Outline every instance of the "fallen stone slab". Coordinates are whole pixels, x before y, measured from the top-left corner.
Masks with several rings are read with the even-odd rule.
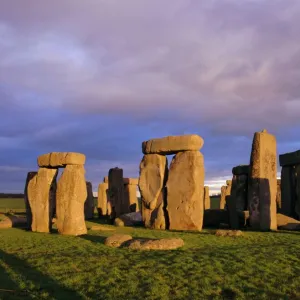
[[[197,151],[201,149],[204,143],[203,139],[198,135],[192,134],[194,135],[171,136],[149,140],[142,143],[142,148],[143,154],[159,154],[164,155],[175,154],[179,152],[186,151]]]
[[[96,231],[113,231],[117,230],[115,228],[111,228],[99,225],[95,225],[90,228],[89,229],[89,230]]]
[[[128,247],[129,249],[140,250],[173,250],[181,247],[184,246],[184,242],[182,239],[178,238],[171,238],[169,239],[148,240],[142,239],[135,239],[131,241],[128,242]]]
[[[222,236],[237,237],[242,236],[244,235],[242,231],[238,230],[217,230],[215,234],[217,236]]]
[[[143,224],[142,215],[140,211],[138,212],[134,212],[122,215],[114,220],[114,225],[119,227],[128,226],[136,226],[141,225]]]
[[[106,239],[104,243],[107,246],[117,248],[124,244],[126,242],[132,240],[132,236],[124,234],[115,234],[107,238]]]
[[[26,217],[10,216],[0,215],[0,229],[10,228],[15,227],[22,227],[27,225],[27,219]]]
[[[281,228],[284,227],[288,225],[290,225],[291,229],[293,226],[295,227],[300,226],[300,221],[290,217],[283,214],[277,213],[277,225],[279,229],[283,229]],[[293,225],[291,225],[292,223]]]
[[[39,156],[37,160],[39,167],[63,167],[67,165],[84,165],[85,163],[85,159],[86,159],[84,154],[73,152],[52,152]]]

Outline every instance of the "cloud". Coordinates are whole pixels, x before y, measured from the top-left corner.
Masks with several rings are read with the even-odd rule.
[[[288,6],[284,0],[261,0],[191,1],[183,0],[165,1],[163,8],[161,1],[130,0],[123,2],[112,0],[86,1],[72,0],[44,2],[29,0],[16,7],[12,1],[1,1],[0,7],[0,116],[2,125],[0,129],[0,153],[6,153],[5,158],[0,159],[0,165],[6,162],[35,167],[36,155],[52,151],[78,151],[86,154],[92,165],[97,161],[106,161],[112,164],[138,165],[141,155],[140,145],[143,140],[173,134],[198,133],[206,139],[203,149],[206,163],[207,179],[227,176],[235,164],[248,163],[253,133],[266,128],[277,136],[279,153],[292,151],[300,145],[296,142],[300,124],[298,113],[300,106],[300,17],[300,2],[295,0],[290,0]]]

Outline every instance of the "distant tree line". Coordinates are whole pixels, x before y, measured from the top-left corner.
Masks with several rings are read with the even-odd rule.
[[[0,198],[23,198],[24,196],[24,194],[22,193],[15,194],[9,193],[0,193]]]

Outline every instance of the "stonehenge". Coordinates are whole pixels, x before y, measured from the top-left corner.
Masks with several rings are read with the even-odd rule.
[[[225,224],[233,229],[248,226],[255,230],[277,230],[278,213],[285,217],[300,221],[300,150],[279,155],[281,170],[281,179],[277,179],[277,153],[275,137],[265,130],[255,133],[253,138],[249,164],[232,167],[232,180],[226,180],[226,185],[221,187],[220,209],[211,209],[211,200],[209,194],[209,187],[204,185],[205,172],[203,155],[200,151],[204,143],[202,137],[195,135],[171,136],[149,140],[142,143],[143,156],[139,166],[139,178],[123,178],[123,168],[111,168],[98,186],[97,210],[100,218],[105,217],[114,222],[127,216],[140,217],[145,228],[165,230],[184,230],[201,231],[204,226],[220,226]],[[55,215],[58,233],[68,235],[83,235],[87,233],[85,219],[93,219],[95,206],[91,182],[85,181],[85,157],[82,153],[64,152],[51,152],[38,157],[37,161],[39,168],[37,172],[28,172],[25,184],[24,195],[27,218],[27,228],[33,231],[47,233],[51,232],[53,218]],[[58,181],[58,168],[65,168]],[[169,166],[167,155],[174,155]],[[141,195],[140,202],[137,197],[137,187]]]
[[[25,191],[26,189],[25,204],[28,203],[26,207],[28,220],[32,231],[48,233],[52,230],[52,219],[56,212],[57,224],[57,229],[60,234],[75,235],[79,235],[86,234],[87,231],[85,223],[84,210],[84,204],[87,199],[87,186],[85,178],[85,172],[84,167],[85,161],[85,157],[82,153],[66,152],[51,152],[38,157],[37,161],[39,168],[37,173],[30,172],[27,177]],[[65,168],[57,184],[56,179],[58,172],[58,168]]]
[[[139,188],[142,200],[142,216],[145,227],[159,229],[184,230],[202,230],[204,209],[204,160],[203,156],[199,151],[203,145],[203,139],[197,135],[186,135],[182,136],[170,136],[162,138],[149,140],[142,143],[142,151],[144,155],[140,164]],[[168,163],[166,155],[175,154],[168,169]]]

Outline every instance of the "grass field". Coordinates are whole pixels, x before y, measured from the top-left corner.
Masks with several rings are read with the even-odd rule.
[[[9,211],[20,212],[24,212],[25,210],[25,206],[24,199],[22,198],[0,198],[0,212],[1,212],[5,213]]]
[[[245,236],[237,238],[215,236],[211,230],[204,230],[199,233],[191,233],[150,230],[139,228],[118,228],[106,225],[115,228],[117,233],[128,233],[135,237],[158,238],[181,237],[186,245],[179,250],[150,252],[140,252],[135,250],[107,248],[103,243],[105,237],[113,233],[89,231],[88,235],[80,237],[61,236],[57,234],[45,234],[28,232],[21,229],[0,229],[0,299],[174,299],[300,299],[300,234],[291,232],[271,233],[245,232]],[[88,222],[88,227],[95,223]]]

